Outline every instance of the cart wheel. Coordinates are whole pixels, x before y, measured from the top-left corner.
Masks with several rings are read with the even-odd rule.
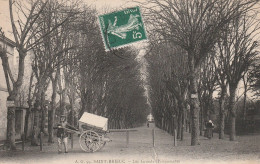
[[[79,142],[80,142],[80,145],[82,149],[83,150],[87,152],[94,152],[100,149],[101,146],[100,137],[96,132],[89,130],[86,131],[81,134]]]

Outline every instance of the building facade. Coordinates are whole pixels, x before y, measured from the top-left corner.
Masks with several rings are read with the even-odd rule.
[[[7,98],[9,94],[7,88],[6,81],[2,65],[2,60],[0,60],[0,140],[4,140],[6,139],[7,121],[7,108],[6,104]],[[0,36],[0,51],[3,51],[1,50],[6,49],[7,55],[11,70],[13,72],[12,68],[14,68],[14,51],[15,43],[11,40],[5,37],[5,38],[2,36]]]

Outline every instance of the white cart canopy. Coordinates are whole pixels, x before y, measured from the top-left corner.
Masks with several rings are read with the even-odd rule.
[[[84,113],[80,119],[79,122],[80,127],[81,129],[82,125],[84,125],[95,128],[105,130],[103,131],[107,131],[107,126],[108,118],[107,118],[93,114],[86,112],[84,112]]]

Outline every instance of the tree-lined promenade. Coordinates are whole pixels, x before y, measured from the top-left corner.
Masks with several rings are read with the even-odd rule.
[[[16,48],[19,55],[18,76],[14,78],[8,63],[5,46],[1,46],[1,58],[6,78],[6,82],[9,95],[8,101],[14,101],[17,106],[29,105],[25,119],[25,136],[31,141],[31,145],[39,145],[39,133],[42,132],[48,135],[48,142],[54,143],[54,133],[53,128],[59,116],[65,114],[69,119],[70,124],[77,126],[78,120],[84,111],[107,117],[109,121],[109,128],[129,128],[141,126],[146,120],[146,116],[151,112],[154,116],[156,126],[172,134],[177,131],[177,139],[185,140],[184,131],[190,132],[192,146],[199,145],[199,136],[204,134],[204,121],[213,120],[217,126],[216,130],[219,134],[219,139],[224,139],[224,133],[228,134],[231,141],[236,140],[236,127],[237,115],[241,116],[245,127],[248,106],[247,90],[259,94],[259,55],[258,50],[259,34],[259,1],[244,0],[148,0],[134,3],[142,9],[147,34],[149,39],[148,46],[144,47],[146,54],[144,58],[149,62],[147,71],[149,90],[148,95],[144,94],[145,90],[140,71],[141,65],[136,58],[140,50],[134,47],[128,47],[106,52],[103,43],[100,33],[96,9],[77,1],[48,0],[18,1],[9,0],[10,19]],[[15,150],[15,108],[9,108],[7,114],[7,140],[10,149]],[[31,79],[24,79],[25,59],[29,54],[32,61]],[[244,81],[244,99],[242,105],[238,106],[239,102],[236,98],[238,87],[240,81]],[[46,120],[46,93],[51,87],[51,95],[48,106],[50,114]],[[28,122],[33,112],[33,134],[28,134]],[[22,90],[24,80],[30,87],[26,90]],[[45,122],[48,122],[48,131],[44,129]],[[21,101],[20,96],[26,97]],[[254,102],[255,109],[258,103]],[[1,31],[1,37],[5,33]],[[213,94],[218,93],[217,97]],[[77,108],[77,104],[81,105]]]
[[[238,83],[244,78],[252,78],[246,75],[251,71],[255,69],[254,65],[259,65],[258,54],[258,50],[259,14],[257,10],[259,6],[258,1],[235,1],[231,0],[219,1],[211,1],[189,0],[185,1],[173,0],[165,0],[161,1],[151,0],[146,3],[142,3],[146,10],[145,15],[148,21],[149,27],[147,31],[150,32],[150,50],[147,56],[151,68],[150,70],[151,100],[155,116],[158,126],[172,133],[174,128],[178,129],[178,138],[183,139],[183,135],[185,124],[187,131],[188,125],[191,132],[191,145],[196,145],[199,143],[198,136],[203,134],[204,126],[204,121],[211,119],[210,115],[216,113],[213,96],[214,91],[219,92],[218,100],[220,105],[218,106],[219,110],[218,118],[214,118],[214,122],[218,124],[219,138],[223,139],[225,127],[225,123],[229,125],[228,131],[231,141],[235,140],[236,132],[236,113],[235,100]],[[172,122],[178,122],[175,128]],[[244,102],[244,110],[246,111],[246,102]],[[229,105],[224,106],[225,103]]]
[[[214,136],[211,140],[206,139],[200,135],[200,146],[190,146],[190,135],[188,132],[184,132],[184,137],[187,140],[181,141],[177,141],[177,146],[174,147],[173,136],[158,128],[155,128],[155,147],[153,147],[152,136],[152,130],[154,126],[152,123],[149,128],[143,126],[135,128],[136,132],[130,132],[129,143],[126,148],[126,142],[125,133],[109,133],[108,136],[113,141],[108,143],[102,149],[94,153],[87,153],[81,150],[78,141],[78,137],[74,136],[74,145],[72,150],[69,146],[69,153],[57,154],[57,144],[47,144],[47,136],[44,140],[43,150],[40,151],[39,147],[33,147],[28,143],[25,148],[25,152],[20,150],[21,145],[17,145],[18,152],[11,152],[0,150],[0,161],[4,163],[28,163],[32,162],[37,163],[62,163],[66,164],[83,163],[91,163],[96,164],[101,163],[115,163],[136,164],[147,163],[145,164],[162,163],[164,164],[169,163],[215,163],[255,163],[259,162],[259,146],[254,143],[260,139],[260,135],[244,136],[238,137],[236,142],[230,142],[226,134],[224,139],[220,141],[215,133]]]

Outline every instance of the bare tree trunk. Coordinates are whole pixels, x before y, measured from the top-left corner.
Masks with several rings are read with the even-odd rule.
[[[65,98],[66,100],[66,93],[65,95],[66,89],[65,88],[63,89],[61,94],[62,94],[61,98],[60,102],[61,100],[61,115],[66,115],[67,114],[66,111],[66,103]]]
[[[53,77],[50,78],[52,82],[52,92],[53,90],[51,100],[52,100],[51,103],[51,108],[50,112],[51,111],[49,119],[48,130],[49,135],[48,140],[49,143],[53,143],[54,142],[53,135],[54,130],[53,130],[55,118],[56,108],[56,102],[57,92],[58,80],[60,77],[60,66],[58,66],[57,69],[54,79]]]
[[[15,107],[8,107],[7,116],[7,141],[9,146],[11,150],[16,150],[15,139]]]
[[[224,105],[225,103],[226,87],[222,87],[221,91],[221,95],[219,101],[219,113],[220,117],[219,126],[220,124],[219,133],[219,139],[224,139],[224,135],[225,123],[225,109]]]
[[[171,115],[170,120],[170,134],[173,135],[173,117]]]
[[[189,126],[189,112],[186,104],[185,108],[186,106],[185,110],[186,108],[185,117],[185,123],[186,129],[185,127],[186,131],[187,132],[188,132]]]
[[[179,110],[178,119],[178,128],[177,135],[177,139],[179,139],[183,140],[184,124],[184,112],[185,108],[184,103],[182,100],[179,100],[178,103]]]
[[[204,135],[203,134],[204,124],[204,113],[203,115],[204,109],[203,111],[204,107],[201,107],[200,116],[200,136]]]
[[[87,112],[87,93],[84,92],[86,91],[81,91],[81,108],[79,113],[79,117],[81,117],[86,110]]]
[[[243,76],[244,90],[244,95],[243,110],[243,121],[245,121],[246,117],[247,107],[246,103],[247,99],[247,87],[248,89],[247,81],[247,77],[245,77],[246,75]]]
[[[172,118],[172,126],[173,132],[172,130],[172,135],[174,135],[174,131],[176,126],[175,123],[175,121],[176,117],[174,115]]]
[[[182,122],[181,137],[181,141],[185,140],[184,139],[184,133],[186,124],[187,110],[185,103],[183,101],[183,113]]]
[[[17,81],[13,83],[13,89],[9,95],[7,99],[9,101],[14,101],[17,106],[18,102],[19,96],[18,94],[23,82],[24,72],[24,64],[25,54],[20,52],[19,53],[19,68]],[[9,108],[7,114],[7,141],[10,146],[11,150],[16,150],[15,139],[15,108],[10,108]],[[10,112],[9,110],[10,109]]]
[[[161,117],[160,121],[159,119],[160,122],[159,123],[160,129],[163,129],[163,123],[162,125],[163,121],[163,118]]]
[[[31,112],[33,99],[32,101],[32,93],[31,95],[32,88],[33,76],[34,78],[33,73],[32,71],[30,78],[29,89],[28,96],[28,100],[27,102],[29,107],[27,111],[26,110],[25,121],[24,133],[25,139],[27,139],[28,131],[29,119]]]
[[[189,58],[188,63],[189,61],[190,75],[190,88],[191,98],[190,103],[191,121],[191,144],[192,146],[200,144],[199,143],[199,113],[200,107],[199,109],[198,91],[197,77],[196,75],[197,71],[195,67],[195,63],[194,54],[193,56],[190,52],[189,54]]]
[[[235,103],[235,99],[236,85],[234,85],[230,84],[229,91],[230,89],[230,97],[229,104],[230,116],[229,114],[230,120],[230,141],[234,141],[236,136],[235,124],[236,118]]]
[[[184,107],[182,113],[182,121],[181,134],[181,141],[185,140],[184,139],[184,134],[185,120],[185,107],[183,106]]]
[[[55,101],[57,93],[56,94],[57,88],[56,86],[51,87],[53,88],[52,98],[51,105],[50,116],[49,114],[50,118],[49,116],[48,131],[49,135],[48,140],[49,143],[53,143],[54,141],[53,137],[53,133],[54,129],[53,131],[54,124],[56,107],[55,108],[56,101]]]
[[[167,133],[170,133],[170,119],[168,117],[167,122]]]
[[[188,125],[188,119],[186,117],[186,124],[185,122],[186,127],[185,129],[187,133],[188,132],[189,126],[188,127],[189,123]]]
[[[220,111],[220,126],[219,135],[219,139],[224,139],[224,135],[225,123],[225,113],[223,109],[224,107],[224,102],[222,102],[221,105],[223,107],[219,107],[221,108]]]
[[[41,110],[41,97],[43,90],[43,85],[40,83],[38,83],[37,88],[38,86],[38,91],[36,95],[36,100],[34,106],[34,118],[33,129],[32,136],[31,145],[36,146],[40,145],[39,144],[38,137],[40,131],[39,127],[40,129],[40,122],[39,113]]]
[[[182,120],[182,112],[180,108],[179,107],[178,117],[178,121],[177,134],[177,139],[180,139],[181,138],[181,134]]]
[[[49,117],[48,128],[48,142],[50,143],[54,143],[53,133],[54,131],[53,126],[54,128],[55,113],[56,109],[55,111],[55,105],[53,105],[52,101],[51,103],[51,110],[48,112],[50,112],[49,115],[48,119]]]
[[[75,93],[71,87],[70,92],[70,96],[69,96],[71,108],[71,123],[69,123],[73,126],[75,126],[75,110],[74,112],[75,104]]]
[[[31,108],[29,107],[26,111],[25,120],[24,129],[24,133],[25,141],[27,138],[28,133],[27,135],[28,132],[28,127],[29,121],[29,117],[31,113]]]
[[[192,129],[191,131],[192,125],[192,118],[191,113],[190,111],[189,120],[189,133],[191,133]]]
[[[37,146],[39,145],[38,136],[40,131],[39,128],[39,117],[40,105],[39,101],[36,100],[34,107],[34,119],[32,133],[31,145],[33,146]]]
[[[246,103],[247,99],[247,93],[245,90],[244,94],[244,98],[243,102],[244,100],[243,105],[243,120],[247,119],[246,118],[247,107]],[[246,88],[245,87],[245,89],[246,89]]]
[[[46,112],[47,108],[45,108],[45,93],[44,90],[41,94],[41,126],[40,124],[41,132],[44,132],[42,133],[47,134],[47,131],[45,131],[45,122],[47,121],[46,118]]]
[[[65,111],[66,110],[65,105],[66,107],[65,101],[66,89],[65,91],[66,87],[65,84],[62,84],[62,76],[64,77],[64,75],[62,75],[62,70],[60,68],[60,75],[58,80],[59,90],[60,98],[59,96],[60,100],[60,113],[61,115],[65,115],[66,114]]]

